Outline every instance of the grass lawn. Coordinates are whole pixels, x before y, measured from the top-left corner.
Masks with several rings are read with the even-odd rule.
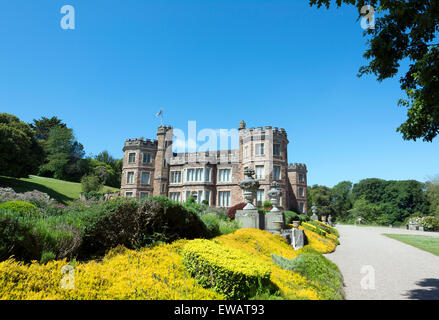
[[[416,235],[411,235],[391,234],[383,234],[386,236],[423,250],[439,256],[439,238],[435,237]]]
[[[35,176],[31,176],[28,178],[23,178],[19,179],[1,176],[0,177],[0,187],[12,187],[17,193],[36,190],[46,193],[52,198],[58,201],[58,202],[66,204],[74,200],[79,199],[79,195],[81,192],[81,184],[79,183],[70,182],[49,178]],[[104,187],[104,191],[118,191],[118,189],[110,187]]]

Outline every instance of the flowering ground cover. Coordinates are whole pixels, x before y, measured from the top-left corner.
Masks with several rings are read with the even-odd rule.
[[[241,229],[236,232],[211,239],[179,240],[169,244],[162,244],[137,250],[130,250],[120,246],[109,251],[102,260],[82,261],[53,260],[43,265],[35,261],[29,264],[9,259],[0,263],[0,299],[48,299],[52,300],[141,299],[155,300],[204,299],[311,299],[342,299],[341,281],[329,284],[324,278],[324,274],[339,274],[338,268],[319,253],[335,249],[335,243],[310,230],[305,230],[309,243],[304,249],[296,251],[281,237],[256,229]],[[225,290],[230,277],[246,280],[237,284],[233,289],[236,295]],[[315,263],[306,273],[296,258],[306,257],[306,264]],[[243,287],[250,278],[253,284],[251,288]],[[279,263],[274,257],[283,257],[287,262]],[[70,271],[66,273],[66,266],[70,266]]]

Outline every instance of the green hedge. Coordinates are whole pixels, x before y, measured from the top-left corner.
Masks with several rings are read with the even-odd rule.
[[[22,216],[36,216],[40,213],[39,212],[38,208],[34,205],[33,204],[22,201],[10,201],[0,204],[0,210],[7,210],[21,215]]]
[[[81,243],[80,231],[71,225],[60,223],[54,223],[49,219],[41,219],[25,216],[21,216],[15,212],[3,209],[0,209],[0,260],[5,260],[12,256],[19,260],[27,262],[34,260],[39,261],[43,263],[53,259],[71,258],[75,254]]]
[[[317,284],[316,289],[322,296],[326,300],[340,300],[344,298],[343,285],[343,278],[340,271],[336,265],[321,254],[315,250],[308,246],[306,246],[298,251],[298,256],[293,259],[287,259],[276,255],[272,255],[273,262],[283,269],[292,271],[300,274]]]
[[[307,222],[315,226],[316,227],[321,229],[330,234],[332,234],[336,236],[337,237],[339,237],[339,232],[334,228],[322,222],[318,221],[311,221]]]
[[[309,220],[309,217],[306,215],[302,214],[298,214],[292,211],[284,211],[285,219],[287,224],[291,224],[294,221],[299,221],[304,222]]]
[[[270,278],[271,270],[268,265],[234,248],[223,246],[213,241],[201,239],[197,239],[187,243],[183,249],[183,263],[190,274],[205,288],[211,288],[231,299],[247,299],[255,295],[260,288],[271,286]]]

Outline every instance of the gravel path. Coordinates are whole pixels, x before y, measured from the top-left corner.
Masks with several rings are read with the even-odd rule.
[[[373,300],[430,299],[439,300],[439,257],[393,239],[383,236],[384,233],[393,234],[413,234],[439,237],[439,233],[432,233],[392,228],[362,227],[338,225],[341,245],[337,247],[335,252],[325,256],[338,265],[344,277],[346,297],[349,300]],[[373,274],[376,278],[373,283]]]

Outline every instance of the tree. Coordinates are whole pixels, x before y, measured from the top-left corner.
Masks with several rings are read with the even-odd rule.
[[[353,207],[350,211],[349,209],[350,219],[353,221],[357,221],[358,218],[361,218],[361,222],[366,224],[375,223],[377,218],[380,214],[378,206],[374,204],[362,197],[354,202]]]
[[[358,183],[353,186],[352,193],[353,201],[363,198],[370,202],[375,203],[381,202],[383,199],[383,192],[386,186],[386,181],[381,179],[374,178],[362,179],[359,183]]]
[[[112,157],[107,150],[104,150],[104,151],[95,156],[95,158],[97,161],[105,163],[111,166],[114,166],[117,160]]]
[[[41,167],[41,171],[47,171],[53,174],[53,177],[57,179],[62,179],[67,178],[66,172],[67,166],[75,157],[80,155],[81,153],[77,151],[78,147],[78,143],[74,140],[73,130],[65,127],[55,127],[50,132],[47,140],[45,146],[48,162]]]
[[[353,183],[349,181],[344,181],[339,183],[331,189],[331,204],[333,208],[336,217],[342,220],[344,220],[348,213],[348,212],[352,207],[351,195]]]
[[[82,177],[81,181],[82,191],[86,193],[93,192],[91,191],[97,192],[101,190],[103,186],[98,176],[94,175],[86,175]]]
[[[426,193],[428,198],[430,202],[430,214],[435,216],[439,218],[439,176],[436,177],[426,182]]]
[[[317,214],[320,216],[325,216],[334,215],[334,211],[331,205],[331,189],[325,186],[314,185],[314,186],[308,188],[308,207],[309,205],[308,211],[311,212],[311,207],[314,203],[317,207]]]
[[[34,132],[36,140],[38,141],[47,141],[49,136],[49,134],[52,129],[57,127],[66,128],[66,124],[62,122],[63,121],[59,119],[55,116],[54,115],[51,119],[44,117],[38,120],[34,119],[32,124],[30,124],[31,127]]]
[[[365,179],[354,185],[352,193],[352,197],[354,201],[363,199],[374,205],[378,206],[380,210],[380,219],[375,222],[384,224],[398,222],[403,222],[405,218],[416,213],[424,215],[428,214],[429,206],[429,202],[424,191],[424,184],[415,180],[399,181],[389,181],[374,178],[370,179]]]
[[[381,16],[376,19],[375,29],[368,29],[364,34],[368,39],[367,43],[368,47],[364,54],[365,58],[369,60],[369,64],[360,68],[359,75],[372,74],[376,76],[378,81],[393,77],[399,72],[401,60],[410,61],[409,70],[400,78],[401,88],[407,95],[407,99],[399,100],[399,105],[408,108],[407,119],[397,130],[402,133],[404,140],[416,140],[420,138],[430,142],[439,134],[439,44],[437,40],[439,24],[439,1],[433,0],[408,0],[404,1],[388,0],[372,0],[368,1],[360,0],[310,0],[310,5],[319,7],[324,6],[328,9],[333,1],[339,7],[346,3],[357,7],[360,15],[362,7],[367,4],[374,6]]]
[[[105,184],[114,187],[119,188],[121,184],[121,179],[123,163],[123,159],[116,159],[112,156],[111,156],[107,150],[104,151],[95,156],[95,160],[98,164],[99,168],[95,163],[95,174],[98,174],[98,176],[106,175],[107,177]]]
[[[29,174],[36,173],[39,166],[43,160],[43,151],[41,147],[37,142],[29,125],[19,120],[16,116],[5,113],[0,113],[0,174],[15,177],[27,177]]]

